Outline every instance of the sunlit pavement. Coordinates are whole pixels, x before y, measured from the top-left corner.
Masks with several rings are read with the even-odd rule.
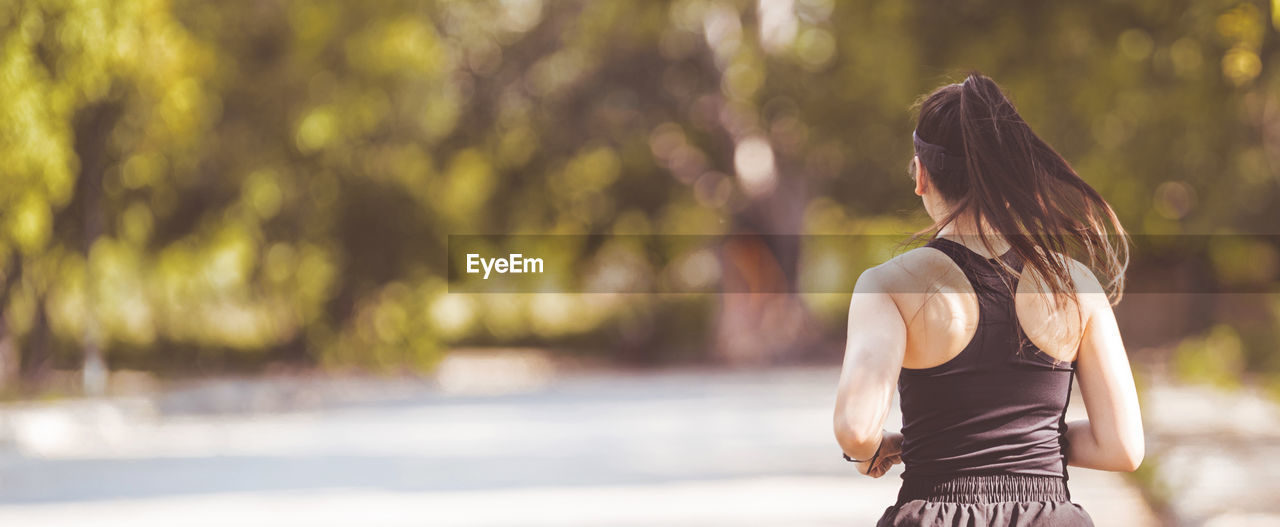
[[[0,475],[0,525],[442,525],[870,525],[895,498],[901,466],[879,481],[860,476],[840,457],[831,432],[831,408],[838,371],[831,368],[726,373],[706,372],[581,374],[525,384],[514,394],[455,393],[427,384],[360,382],[274,389],[261,382],[223,382],[147,400],[24,406],[5,410]],[[1073,495],[1101,525],[1153,525],[1154,519],[1137,492],[1118,475],[1076,469],[1070,474]]]
[[[1201,385],[1179,386],[1153,383],[1144,392],[1144,423],[1148,430],[1147,453],[1154,479],[1178,517],[1186,524],[1215,527],[1280,525],[1280,413],[1273,401],[1256,389],[1223,390]]]

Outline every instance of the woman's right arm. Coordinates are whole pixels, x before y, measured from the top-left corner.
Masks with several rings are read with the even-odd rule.
[[[1069,465],[1107,471],[1133,471],[1139,466],[1144,456],[1144,436],[1137,394],[1131,370],[1112,308],[1103,295],[1096,293],[1080,294],[1082,308],[1089,314],[1078,355],[1077,372],[1088,419],[1069,422],[1067,433],[1068,446],[1067,457]]]

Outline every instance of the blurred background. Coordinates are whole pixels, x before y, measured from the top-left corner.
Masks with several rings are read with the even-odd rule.
[[[1129,231],[1166,240],[1158,255],[1135,250],[1129,276],[1139,287],[1116,307],[1142,392],[1149,442],[1145,466],[1132,476],[1072,471],[1073,491],[1100,524],[1262,525],[1280,517],[1280,72],[1280,2],[1226,0],[1065,2],[882,2],[818,0],[572,0],[378,1],[0,0],[0,504],[0,517],[25,524],[166,523],[486,525],[866,524],[893,502],[899,471],[874,482],[843,466],[829,426],[849,295],[823,283],[847,283],[928,222],[909,188],[913,101],[976,68],[1005,86],[1026,121],[1112,203]],[[554,259],[581,266],[553,271],[641,285],[676,279],[699,284],[705,294],[450,294],[449,235],[599,235],[596,242],[559,244]],[[653,267],[623,235],[761,236],[762,241],[670,254],[671,269]],[[867,243],[805,245],[806,238],[770,235],[851,235]]]

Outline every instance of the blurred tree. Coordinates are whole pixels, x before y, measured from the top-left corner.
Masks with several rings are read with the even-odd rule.
[[[38,379],[52,367],[84,367],[91,388],[105,360],[115,367],[214,369],[280,361],[335,366],[430,367],[445,345],[592,342],[638,362],[710,347],[727,360],[764,362],[838,331],[843,302],[767,294],[679,300],[651,295],[446,295],[444,251],[449,233],[903,233],[922,225],[903,167],[910,154],[911,101],[974,67],[1005,85],[1029,122],[1111,200],[1132,230],[1145,233],[1252,232],[1280,223],[1280,78],[1274,28],[1261,1],[1210,0],[1174,5],[1152,0],[1089,4],[982,1],[953,6],[929,2],[741,1],[271,1],[214,3],[179,0],[25,0],[0,4],[0,257],[5,269],[0,310],[0,374]],[[819,259],[802,247],[763,237],[760,244],[724,247],[758,256],[755,269],[722,268],[724,286],[739,291],[748,279],[771,291],[793,291],[814,265],[855,271],[881,255],[875,247],[825,251]],[[562,249],[600,265],[632,259],[646,249],[615,242]],[[690,322],[699,311],[718,314],[715,332]],[[1254,282],[1276,281],[1274,269],[1248,273]]]

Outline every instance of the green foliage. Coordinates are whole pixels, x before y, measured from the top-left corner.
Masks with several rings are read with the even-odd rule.
[[[1029,122],[1110,200],[1133,231],[1153,233],[1229,231],[1280,223],[1275,134],[1280,105],[1280,56],[1265,4],[1251,2],[1000,3],[798,1],[781,11],[742,1],[271,1],[253,2],[24,0],[0,4],[0,257],[7,283],[2,304],[6,334],[29,349],[76,350],[93,345],[158,357],[175,348],[269,360],[302,359],[328,365],[429,366],[454,342],[566,342],[609,326],[643,328],[628,334],[638,348],[663,342],[649,315],[676,305],[661,297],[445,295],[443,253],[449,233],[721,233],[751,225],[774,232],[901,234],[924,224],[901,214],[917,207],[902,169],[910,152],[911,103],[918,95],[975,67],[1005,84]],[[801,258],[802,280],[841,280],[829,271],[863,267],[893,247],[844,252],[815,246]],[[839,328],[845,299],[807,298],[827,327]],[[1256,266],[1215,261],[1224,277],[1257,280]]]
[[[1244,368],[1244,347],[1240,337],[1236,330],[1226,324],[1213,327],[1205,336],[1188,338],[1178,345],[1174,355],[1174,365],[1179,377],[1185,380],[1195,382],[1203,382],[1225,387],[1235,387],[1239,385]]]

